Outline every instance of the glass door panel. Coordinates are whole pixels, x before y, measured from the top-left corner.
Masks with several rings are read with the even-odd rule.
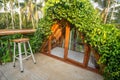
[[[70,33],[69,47],[68,56],[68,58],[78,62],[83,63],[84,55],[84,45],[82,39],[80,37],[80,33],[78,31],[77,32],[75,28],[73,28]]]

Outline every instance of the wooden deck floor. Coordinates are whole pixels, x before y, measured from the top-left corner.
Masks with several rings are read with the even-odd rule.
[[[12,63],[8,63],[1,66],[0,64],[0,70],[1,74],[4,74],[0,76],[0,80],[103,80],[103,77],[97,74],[90,71],[88,71],[84,69],[77,67],[73,65],[68,64],[64,62],[57,60],[43,54],[38,53],[36,54],[35,55],[35,59],[36,57],[37,64],[34,64],[31,58],[30,57],[27,61],[26,59],[23,64],[24,64],[24,71],[22,74],[19,69],[19,64],[20,63],[16,62],[16,67],[14,68]],[[4,75],[4,79],[3,77]]]

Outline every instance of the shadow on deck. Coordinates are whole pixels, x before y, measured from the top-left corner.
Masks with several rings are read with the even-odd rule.
[[[94,73],[95,72],[88,71],[79,67],[77,67],[73,65],[68,64],[64,62],[60,61],[50,57],[43,54],[41,54],[37,53],[36,55],[35,53],[35,59],[36,57],[37,64],[34,64],[32,60],[32,59],[28,58],[30,59],[23,61],[24,67],[24,71],[22,74],[20,71],[19,64],[18,60],[16,63],[16,67],[14,68],[12,63],[8,63],[1,66],[0,64],[0,72],[1,72],[0,76],[0,80],[103,80],[103,77],[98,74]]]

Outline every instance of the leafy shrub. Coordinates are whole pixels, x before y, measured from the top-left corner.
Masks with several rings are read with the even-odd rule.
[[[8,13],[0,13],[0,20],[1,18],[0,23],[0,29],[10,28],[11,27],[10,23],[11,25],[11,21],[10,14]]]
[[[39,22],[39,24],[37,30],[34,35],[33,38],[32,36],[30,41],[32,46],[33,52],[35,52],[39,51],[42,45],[42,44],[44,41],[48,36],[48,34],[49,36],[51,32],[50,28],[52,25],[52,21],[48,19],[46,18],[48,17],[46,17],[42,18]]]
[[[0,37],[0,60],[5,63],[5,62],[9,62],[13,60],[11,59],[12,57],[13,49],[13,45],[14,45],[12,41],[13,39],[22,37],[24,35],[19,34],[15,34],[15,35],[1,36]]]
[[[102,25],[98,27],[94,28],[88,36],[89,36],[89,44],[95,48],[93,49],[95,49],[100,53],[101,57],[98,63],[100,64],[104,64],[105,65],[104,72],[105,80],[119,80],[120,78],[120,61],[119,63],[120,57],[120,33],[118,29],[116,29],[114,25],[106,24],[104,25]]]

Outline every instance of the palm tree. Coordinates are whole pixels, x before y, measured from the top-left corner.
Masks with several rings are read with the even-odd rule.
[[[107,4],[107,7],[105,8],[105,12],[104,21],[104,25],[106,23],[108,15],[110,5],[111,1],[109,0],[108,0]],[[107,1],[107,0],[106,0],[106,1]]]
[[[112,22],[112,20],[115,15],[116,14],[114,14],[117,8],[115,7],[120,7],[120,4],[118,4],[117,0],[89,0],[93,3],[91,4],[96,3],[97,3],[98,7],[97,5],[96,7],[101,13],[102,18],[104,23],[110,22],[108,23]]]
[[[111,8],[112,8],[110,19],[110,22],[112,22],[120,24],[120,3],[118,2],[116,1],[118,0],[114,0],[113,5]]]
[[[96,9],[98,9],[102,8],[101,15],[104,23],[106,23],[108,15],[110,4],[110,0],[95,0],[93,1],[97,2],[99,7]]]
[[[17,0],[18,4],[18,6],[19,12],[18,10],[19,18],[19,28],[22,29],[22,20],[21,13],[21,9],[19,0]]]
[[[35,6],[32,1],[33,0],[30,0],[28,3],[28,11],[29,9],[28,16],[28,20],[31,20],[32,21],[32,25],[34,29],[35,27],[34,14],[35,10]]]
[[[3,7],[2,2],[3,4],[2,0],[0,0],[0,9]]]
[[[42,10],[41,10],[43,6],[42,7],[43,1],[41,1],[38,3],[37,4],[37,0],[35,0],[34,4],[35,2],[35,11],[34,16],[36,27],[37,29],[38,25],[38,22],[40,17],[39,16],[39,15],[43,15],[43,14]],[[40,11],[41,14],[39,14]]]
[[[12,29],[15,29],[14,22],[14,17],[13,10],[13,6],[14,0],[10,0],[10,10],[12,21]]]
[[[4,25],[1,25],[5,27],[3,28],[8,28],[9,26],[9,19],[8,21],[9,15],[7,5],[7,4],[9,0],[0,0],[0,9],[2,9],[2,12],[0,14],[2,14],[2,19],[0,20],[4,23],[1,23]]]
[[[37,3],[37,0],[26,0],[24,4],[25,4],[22,10],[23,14],[26,13],[25,15],[27,16],[27,21],[31,22],[32,23],[32,27],[35,28],[39,27],[38,26],[39,16],[39,12],[43,13],[42,12],[42,9],[41,11],[42,6],[42,2]]]
[[[114,0],[113,3],[113,8],[111,13],[110,22],[111,22],[114,16],[115,8],[116,2],[117,4],[116,0]]]
[[[22,15],[21,16],[21,20],[22,20],[27,23],[24,23],[26,24],[26,27],[28,22],[30,22],[31,20],[33,28],[35,28],[34,17],[33,12],[35,11],[33,11],[35,6],[33,5],[32,0],[25,0],[23,4],[20,4],[21,9],[20,12]],[[24,18],[24,19],[23,20],[23,18]]]

